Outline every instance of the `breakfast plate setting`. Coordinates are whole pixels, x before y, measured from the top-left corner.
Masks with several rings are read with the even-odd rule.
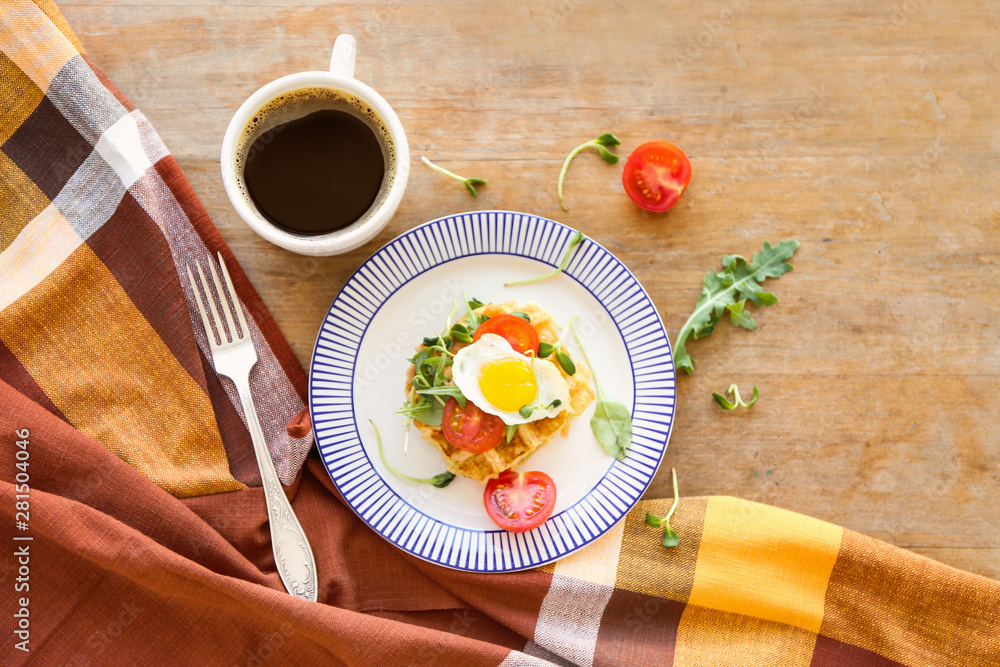
[[[454,569],[481,572],[510,572],[551,563],[593,542],[623,518],[649,486],[665,453],[674,416],[675,371],[669,342],[656,308],[639,282],[612,253],[588,237],[572,248],[575,230],[553,220],[511,211],[479,211],[440,218],[407,231],[377,251],[352,275],[331,306],[318,334],[310,364],[309,401],[319,452],[332,479],[346,502],[368,526],[395,546],[426,561]],[[484,509],[484,484],[459,475],[444,488],[413,482],[394,474],[380,459],[377,432],[381,434],[386,463],[412,478],[431,478],[446,471],[441,453],[421,438],[398,411],[406,399],[407,371],[421,339],[444,329],[451,312],[469,298],[488,303],[536,303],[564,327],[572,320],[580,343],[569,334],[563,345],[577,361],[586,353],[606,398],[624,405],[632,415],[632,440],[622,461],[603,450],[590,427],[595,404],[517,466],[517,472],[542,471],[552,479],[558,491],[554,509],[546,522],[523,533],[499,529]],[[550,272],[568,258],[564,271],[536,283],[504,286]]]
[[[3,0],[0,11],[0,84],[9,100],[0,129],[0,430],[8,457],[0,479],[6,523],[9,625],[0,665],[134,664],[597,665],[1000,665],[1000,543],[992,527],[1000,510],[1000,426],[993,400],[1000,360],[990,268],[1000,255],[995,108],[996,3],[894,2],[860,13],[853,3],[697,3],[673,13],[656,3],[480,3],[472,13],[430,2],[234,3],[230,0]],[[927,340],[953,343],[929,356]]]

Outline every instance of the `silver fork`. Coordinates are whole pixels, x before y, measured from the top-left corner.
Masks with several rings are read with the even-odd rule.
[[[310,545],[282,488],[267,447],[250,392],[249,373],[258,360],[243,311],[226,266],[220,253],[218,257],[228,292],[240,326],[237,330],[212,258],[208,257],[208,263],[230,335],[228,339],[200,263],[196,262],[197,268],[211,312],[209,317],[189,265],[187,271],[210,345],[216,372],[232,379],[240,397],[258,463],[266,498],[273,553],[280,577],[286,589],[292,596],[313,601],[317,600],[317,584],[315,560]],[[218,331],[220,343],[216,343],[212,323]]]

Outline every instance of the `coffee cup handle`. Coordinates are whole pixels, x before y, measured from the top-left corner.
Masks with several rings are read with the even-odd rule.
[[[335,75],[345,78],[354,79],[356,52],[356,40],[351,34],[342,34],[337,37],[334,45],[330,63],[330,72]]]

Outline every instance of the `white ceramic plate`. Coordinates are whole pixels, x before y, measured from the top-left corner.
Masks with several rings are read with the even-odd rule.
[[[605,533],[637,502],[653,478],[665,452],[673,419],[676,375],[669,342],[655,307],[634,276],[610,252],[589,238],[575,248],[566,272],[535,284],[504,288],[504,283],[547,273],[561,262],[574,231],[558,222],[513,211],[481,211],[437,219],[403,234],[379,250],[357,270],[334,301],[317,337],[310,370],[310,409],[320,454],[336,486],[353,510],[375,531],[407,553],[449,568],[485,572],[515,571],[546,564],[576,551]],[[440,454],[411,430],[407,454],[403,450],[405,418],[395,412],[405,401],[404,386],[409,359],[422,338],[441,330],[456,298],[461,307],[465,293],[484,302],[535,301],[563,326],[573,316],[607,398],[623,403],[632,411],[634,434],[625,461],[618,461],[602,450],[588,426],[594,406],[573,422],[568,437],[558,435],[519,466],[520,470],[542,470],[554,478],[558,500],[551,519],[532,531],[515,535],[498,529],[484,512],[482,484],[459,476],[444,490],[399,479],[381,464],[370,419],[379,427],[389,463],[415,478],[431,477],[446,470]],[[580,358],[571,335],[567,340],[573,357]]]

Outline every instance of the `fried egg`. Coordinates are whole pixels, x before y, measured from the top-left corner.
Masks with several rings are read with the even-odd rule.
[[[503,337],[493,334],[485,334],[476,342],[456,352],[452,368],[454,381],[465,396],[484,412],[498,417],[508,425],[516,425],[556,416],[569,405],[570,396],[567,382],[553,363],[545,359],[534,359],[516,352]],[[528,418],[521,417],[519,410],[526,405],[534,406],[534,410]],[[561,402],[558,406],[545,408],[557,400]]]

